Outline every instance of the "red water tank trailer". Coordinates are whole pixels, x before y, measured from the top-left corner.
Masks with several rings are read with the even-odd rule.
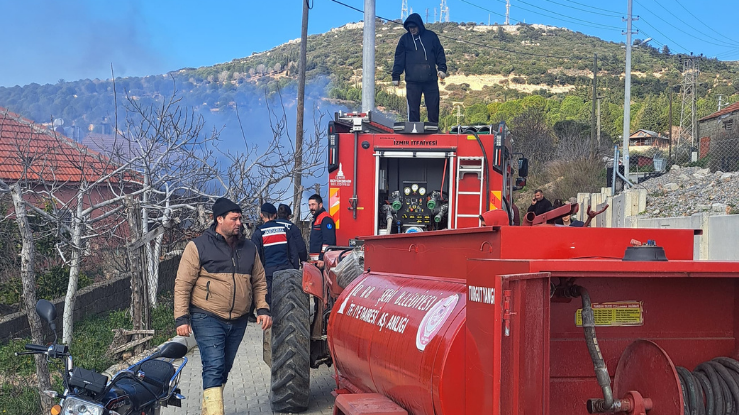
[[[685,415],[701,406],[716,405],[725,384],[727,394],[721,404],[731,401],[739,366],[733,359],[738,358],[739,312],[739,262],[693,261],[693,230],[572,228],[545,226],[523,227],[498,226],[364,238],[365,271],[336,298],[329,320],[328,339],[337,377],[337,413],[366,414],[528,414],[576,415],[602,411],[638,414]],[[634,248],[634,240],[645,242],[644,247]]]

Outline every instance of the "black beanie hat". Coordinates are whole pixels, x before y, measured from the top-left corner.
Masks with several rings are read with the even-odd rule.
[[[273,204],[269,203],[263,203],[261,207],[261,212],[271,215],[277,214],[277,210]]]
[[[214,222],[217,217],[223,216],[230,212],[235,212],[242,213],[240,206],[230,200],[226,198],[220,198],[215,201],[212,208]]]
[[[293,214],[292,213],[291,209],[288,205],[284,204],[280,204],[278,208],[280,211],[288,217]]]

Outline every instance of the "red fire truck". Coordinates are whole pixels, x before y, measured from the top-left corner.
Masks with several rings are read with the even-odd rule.
[[[352,245],[357,237],[473,227],[480,227],[480,215],[486,211],[500,209],[505,210],[513,221],[512,190],[524,184],[528,169],[527,160],[523,157],[515,159],[511,147],[512,136],[504,124],[470,127],[456,127],[448,134],[439,133],[435,123],[396,123],[391,127],[372,118],[377,116],[371,112],[367,114],[338,113],[328,126],[328,167],[329,175],[328,210],[336,224],[338,245]],[[516,170],[521,178],[514,180]]]

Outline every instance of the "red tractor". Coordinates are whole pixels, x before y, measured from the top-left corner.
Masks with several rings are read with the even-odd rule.
[[[739,263],[693,261],[693,230],[581,228],[550,226],[534,217],[526,222],[540,226],[512,226],[513,155],[504,125],[493,134],[467,133],[435,134],[419,123],[397,125],[393,132],[366,117],[346,123],[340,115],[330,126],[330,212],[337,223],[339,242],[349,245],[326,252],[324,270],[305,263],[302,279],[294,273],[277,274],[273,283],[272,404],[276,411],[299,411],[308,408],[309,368],[325,363],[334,367],[336,383],[334,414],[584,414],[588,413],[669,414],[733,413],[739,403],[739,315]],[[576,210],[568,204],[547,217],[569,214]],[[485,212],[485,227],[479,215]],[[518,170],[526,170],[525,159]]]

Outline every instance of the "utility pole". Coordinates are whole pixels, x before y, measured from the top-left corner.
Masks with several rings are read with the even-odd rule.
[[[300,221],[301,217],[302,191],[302,170],[303,148],[304,118],[304,107],[305,87],[307,56],[307,40],[309,7],[308,0],[303,0],[302,23],[301,32],[300,55],[298,74],[298,89],[295,150],[295,158],[293,176],[294,187],[293,202],[293,209],[295,218]]]
[[[718,107],[717,111],[720,111],[722,106],[722,96],[723,95],[719,94],[718,101]]]
[[[506,0],[506,10],[505,21],[505,25],[509,25],[510,23],[509,17],[510,9],[510,0]]]
[[[693,146],[697,133],[697,126],[695,121],[696,109],[696,96],[695,92],[697,83],[697,79],[699,75],[699,67],[696,56],[684,56],[682,59],[683,66],[682,101],[680,124],[681,138],[687,141],[686,135],[688,130],[691,137],[691,147]]]
[[[632,18],[632,6],[633,0],[627,0],[627,16],[626,20],[627,24],[626,37],[626,53],[625,76],[624,116],[622,139],[623,143],[623,151],[624,177],[629,181],[629,151],[628,149],[630,133],[630,112],[631,66],[632,33],[632,21],[639,18]],[[615,165],[614,169],[618,168]]]
[[[434,8],[434,23],[438,22],[437,21],[437,10],[438,9]]]
[[[428,23],[429,21],[429,8],[426,8],[426,18],[425,22]]]
[[[602,97],[598,95],[597,100],[597,142],[598,148],[600,148],[601,138],[601,101]]]
[[[364,7],[363,51],[362,82],[362,112],[365,113],[374,110],[375,100],[375,0],[364,0]]]
[[[590,158],[594,157],[595,153],[596,129],[599,124],[596,119],[597,83],[597,74],[598,70],[597,63],[597,54],[594,54],[593,75],[592,105],[591,114],[591,125],[590,148]]]
[[[669,116],[668,114],[669,122],[669,129],[668,133],[669,141],[669,145],[668,160],[672,160],[672,143],[673,139],[672,135],[673,125],[673,115],[672,111],[673,93],[672,87],[670,87],[669,111]]]

